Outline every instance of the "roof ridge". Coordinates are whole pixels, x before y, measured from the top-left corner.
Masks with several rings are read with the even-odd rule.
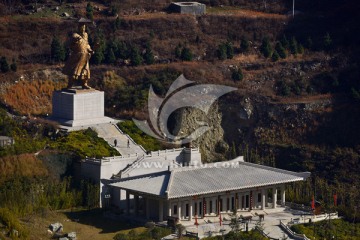
[[[286,174],[290,174],[298,177],[302,177],[304,178],[308,177],[308,175],[312,173],[308,172],[296,172],[283,169],[273,167],[259,164],[247,162],[243,161],[245,162],[239,162],[239,164],[256,167],[263,169],[268,170],[275,172],[278,172]]]

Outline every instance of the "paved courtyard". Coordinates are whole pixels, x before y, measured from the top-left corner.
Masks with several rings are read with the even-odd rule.
[[[288,208],[279,207],[275,209],[258,210],[254,210],[250,212],[246,211],[242,212],[238,212],[238,216],[252,216],[252,221],[248,225],[249,230],[253,229],[257,225],[259,225],[259,217],[255,214],[265,214],[264,221],[261,222],[261,225],[267,235],[272,238],[279,239],[294,239],[289,236],[280,226],[280,220],[286,224],[295,220],[301,223],[309,222],[309,218],[312,221],[318,221],[323,220],[327,217],[324,215],[317,216],[315,217],[305,212],[295,210],[291,210]],[[195,233],[197,233],[200,238],[224,234],[228,233],[231,229],[229,225],[231,217],[227,214],[222,214],[222,218],[225,218],[226,220],[222,222],[222,226],[220,226],[219,217],[207,217],[204,219],[198,219],[199,226],[198,224],[197,228],[194,224],[194,218],[192,222],[185,220],[181,221],[182,225],[186,226],[186,230]],[[245,230],[245,224],[241,224],[242,229]],[[336,218],[337,216],[332,216],[332,218]]]

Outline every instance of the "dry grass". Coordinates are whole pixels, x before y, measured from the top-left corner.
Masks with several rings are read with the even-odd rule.
[[[5,91],[0,97],[2,102],[7,105],[20,114],[27,115],[35,115],[46,114],[51,113],[51,100],[53,91],[65,87],[65,82],[55,82],[48,80],[35,80],[33,81],[21,81],[12,85],[8,86]]]
[[[29,177],[40,176],[44,176],[48,174],[47,168],[43,165],[41,161],[36,158],[33,154],[22,154],[20,155],[8,156],[0,158],[0,182],[4,181],[15,176],[22,176]]]

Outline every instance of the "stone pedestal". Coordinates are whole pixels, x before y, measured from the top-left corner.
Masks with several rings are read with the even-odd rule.
[[[104,92],[93,89],[84,90],[82,89],[67,89],[65,90],[56,91],[53,93],[52,106],[52,119],[58,122],[62,125],[73,127],[78,127],[95,124],[113,122],[113,119],[104,116]]]

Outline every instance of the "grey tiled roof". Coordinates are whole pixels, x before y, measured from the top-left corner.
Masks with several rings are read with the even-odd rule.
[[[110,186],[119,187],[123,189],[132,190],[152,195],[163,196],[165,196],[165,192],[168,185],[168,183],[170,176],[170,172],[163,172],[159,173],[141,176],[134,178],[127,179],[122,181],[110,184]]]
[[[298,173],[268,167],[255,164],[241,163],[237,168],[217,168],[213,167],[205,168],[197,168],[199,169],[173,171],[171,177],[168,196],[169,199],[204,194],[236,190],[258,187],[269,185],[292,182],[304,180],[307,174],[302,175]]]
[[[163,196],[169,199],[220,192],[238,190],[266,186],[277,184],[306,180],[310,173],[298,173],[279,169],[245,162],[240,162],[236,167],[215,167],[215,165],[211,165],[205,168],[192,168],[186,167],[164,172],[136,177],[111,184],[113,186],[159,196]]]

